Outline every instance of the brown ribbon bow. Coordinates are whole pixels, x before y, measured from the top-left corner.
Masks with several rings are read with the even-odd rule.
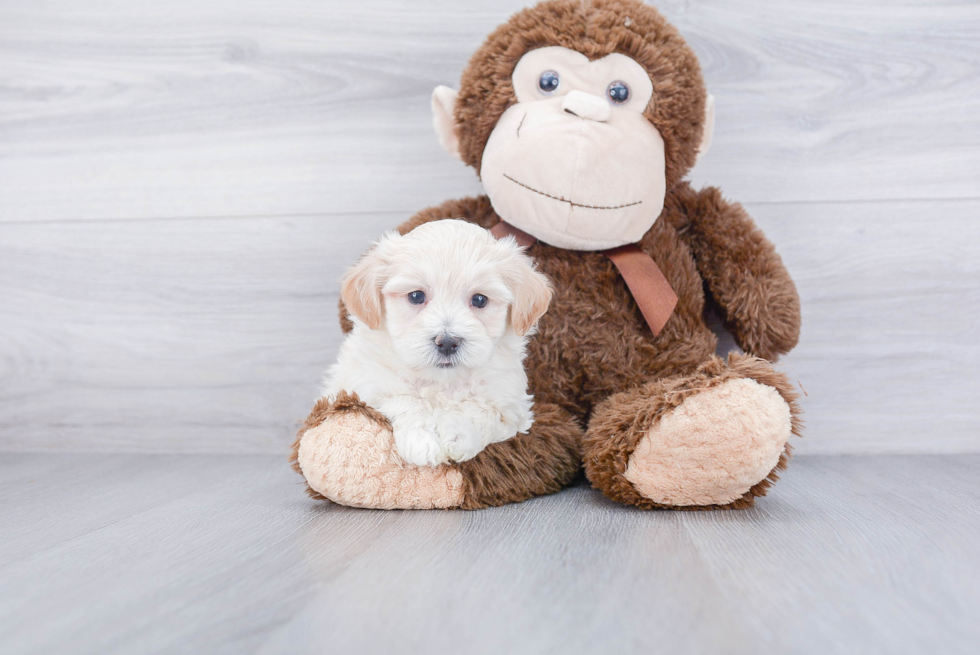
[[[635,301],[654,335],[659,335],[670,317],[679,299],[660,269],[650,256],[635,244],[628,244],[612,249],[599,251],[611,260],[626,283]],[[508,235],[513,236],[521,247],[529,247],[537,241],[534,237],[506,222],[500,221],[489,230],[498,239]]]

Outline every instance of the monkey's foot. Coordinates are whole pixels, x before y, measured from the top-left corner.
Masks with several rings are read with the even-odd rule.
[[[661,507],[688,509],[749,507],[777,479],[776,472],[784,467],[789,454],[788,437],[800,429],[796,397],[787,379],[764,360],[732,354],[727,364],[714,357],[692,375],[656,381],[611,397],[596,408],[585,439],[586,472],[594,485],[615,500],[648,508]]]
[[[359,400],[356,395],[343,393],[332,403],[324,399],[318,401],[296,441],[290,458],[294,468],[306,478],[310,496],[348,506],[381,509],[480,508],[518,502],[537,496],[556,492],[569,483],[580,468],[581,428],[568,413],[554,405],[538,404],[534,406],[535,421],[529,431],[502,442],[491,444],[472,459],[459,463],[435,467],[408,465],[399,457],[389,423],[385,417]]]
[[[354,395],[342,394],[332,403],[322,398],[314,408],[295,444],[291,458],[295,469],[306,478],[310,495],[347,506],[383,509],[425,509],[459,507],[463,500],[463,480],[460,471],[450,466],[428,467],[405,464],[398,455],[390,425],[385,417],[363,403]]]

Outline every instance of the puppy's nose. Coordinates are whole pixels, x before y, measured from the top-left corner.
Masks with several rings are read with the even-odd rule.
[[[447,357],[455,353],[457,350],[462,340],[456,337],[445,335],[438,335],[434,340],[437,349],[440,354]]]

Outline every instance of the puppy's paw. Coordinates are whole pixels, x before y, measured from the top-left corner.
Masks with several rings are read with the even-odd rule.
[[[393,431],[398,454],[405,463],[418,466],[437,466],[448,461],[447,455],[443,448],[438,435],[435,431],[422,426],[402,427],[396,426]]]
[[[462,415],[448,414],[440,418],[438,425],[439,434],[449,459],[454,462],[461,462],[471,459],[481,452],[486,444],[484,437],[470,419]]]

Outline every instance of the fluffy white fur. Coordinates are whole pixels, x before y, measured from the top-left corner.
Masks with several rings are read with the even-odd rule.
[[[406,235],[387,234],[345,275],[341,294],[355,324],[325,382],[324,396],[333,398],[341,391],[353,392],[391,421],[397,452],[407,464],[432,466],[471,459],[488,445],[527,431],[534,422],[523,363],[526,339],[550,302],[551,291],[547,278],[535,270],[532,263],[511,237],[498,241],[486,230],[460,220],[442,220],[421,225]],[[449,338],[460,340],[457,350],[451,353],[439,352],[438,344]],[[425,301],[417,305],[410,301],[412,292],[423,292]],[[478,307],[473,298],[478,294],[487,297],[486,307]]]

